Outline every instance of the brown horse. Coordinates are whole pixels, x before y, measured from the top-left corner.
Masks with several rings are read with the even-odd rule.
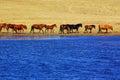
[[[113,27],[109,25],[105,24],[107,25],[100,25],[98,26],[99,30],[98,33],[102,32],[102,30],[106,30],[106,34],[108,32],[108,28],[109,29],[113,30]]]
[[[16,25],[15,23],[14,28],[14,29],[20,31],[20,32],[22,31],[25,32],[23,31],[27,29],[27,26],[23,24],[18,24]]]
[[[13,29],[11,30],[14,31],[17,33],[19,30],[20,32],[25,30],[26,28],[27,30],[27,26],[23,24],[7,24],[7,28],[6,28],[8,33],[9,29]]]
[[[85,25],[85,28],[84,33],[88,33],[88,30],[90,30],[89,33],[93,33],[92,32],[93,27],[95,30],[95,25]]]
[[[0,33],[2,29],[2,28],[6,28],[6,23],[1,23],[0,26]]]
[[[10,28],[11,30],[12,28],[13,33],[15,30],[16,34],[18,32],[14,29],[14,25],[16,24],[7,24],[6,29],[8,33]]]
[[[44,34],[43,28],[46,27],[46,24],[34,24],[31,26],[31,30],[30,33],[33,32],[34,34],[34,29],[38,29],[40,33],[41,30]]]
[[[69,24],[61,24],[60,26],[59,33],[63,33],[64,35],[64,30],[66,30],[68,34],[70,31]]]
[[[45,29],[45,33],[47,31],[48,33],[48,30],[51,30],[51,32],[54,32],[53,28],[58,26],[55,24],[51,24],[53,25],[46,25]]]

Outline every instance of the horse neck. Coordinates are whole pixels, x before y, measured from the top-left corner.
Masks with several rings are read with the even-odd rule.
[[[27,26],[26,25],[22,25],[25,27],[22,28],[27,29]]]
[[[6,23],[4,23],[0,25],[2,26],[0,27],[5,28],[6,27]]]
[[[56,27],[56,24],[53,24],[54,27]]]
[[[54,24],[50,26],[57,27],[56,24]]]
[[[107,27],[112,30],[113,30],[113,27],[111,26]]]

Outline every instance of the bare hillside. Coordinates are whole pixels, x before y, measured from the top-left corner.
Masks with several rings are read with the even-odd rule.
[[[34,23],[43,23],[50,24],[55,23],[59,25],[59,24],[66,23],[76,23],[93,24],[99,24],[103,23],[116,24],[120,23],[120,4],[119,6],[120,0],[0,0],[0,22],[15,23],[24,23],[28,25],[29,26]]]

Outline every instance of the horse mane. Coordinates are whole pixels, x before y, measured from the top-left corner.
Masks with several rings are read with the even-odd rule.
[[[90,25],[94,28],[97,26],[94,25]]]

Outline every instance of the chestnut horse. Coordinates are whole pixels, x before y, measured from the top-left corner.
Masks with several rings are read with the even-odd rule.
[[[17,33],[17,31],[20,31],[21,33],[21,30],[24,31],[24,29],[27,29],[27,26],[23,24],[7,24],[7,28],[6,28],[8,33],[9,29],[11,29]]]
[[[34,24],[31,26],[31,30],[30,33],[33,32],[34,34],[34,29],[38,29],[40,33],[41,30],[44,34],[43,28],[46,27],[46,24]]]
[[[102,30],[106,30],[106,34],[108,32],[108,28],[109,29],[113,30],[113,27],[109,25],[105,24],[107,25],[100,25],[98,26],[99,30],[98,33],[102,32]]]
[[[92,29],[94,28],[95,30],[95,25],[85,25],[85,29],[84,32],[85,34],[87,31],[87,34],[89,29],[91,31],[88,33],[92,33]]]
[[[7,24],[6,29],[8,33],[10,28],[11,29],[13,29],[11,30],[16,32],[16,33],[18,32],[14,29],[14,25],[16,24]]]
[[[54,24],[50,25],[46,25],[45,29],[45,33],[47,31],[48,33],[48,30],[51,30],[51,32],[54,32],[53,28],[58,26],[55,25],[57,24]]]
[[[66,30],[68,34],[70,31],[70,29],[68,24],[61,24],[60,26],[59,33],[63,33],[64,35],[64,30]]]
[[[14,28],[14,29],[20,31],[21,33],[21,29],[23,31],[27,29],[27,26],[23,24],[18,24],[16,25],[15,23]]]
[[[2,29],[2,28],[6,28],[6,23],[1,23],[0,26],[0,33]]]

